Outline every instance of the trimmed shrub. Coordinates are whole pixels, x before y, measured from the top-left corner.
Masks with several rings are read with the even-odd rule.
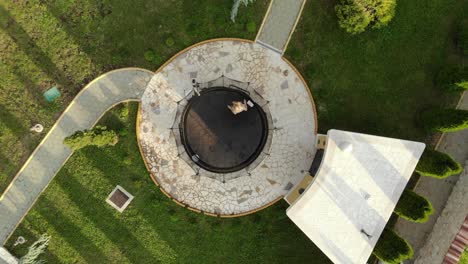
[[[457,45],[464,54],[464,55],[468,55],[468,19],[465,19],[459,24],[457,32],[457,36],[456,42],[457,40]]]
[[[70,147],[71,149],[76,150],[89,146],[93,145],[94,146],[101,147],[109,145],[113,146],[118,143],[118,138],[117,134],[113,131],[108,129],[104,126],[97,126],[91,130],[78,131],[64,140],[64,144]]]
[[[419,122],[425,130],[432,132],[453,132],[461,130],[468,128],[468,110],[452,109],[445,109],[435,108],[433,109],[429,109],[422,112],[419,117]]]
[[[416,167],[416,172],[423,176],[427,176],[441,179],[460,173],[462,169],[461,165],[458,163],[451,157],[447,154],[438,151],[426,149],[422,155]]]
[[[161,62],[161,57],[152,50],[148,50],[144,53],[144,57],[146,61],[151,62],[155,64],[157,64]]]
[[[394,16],[396,5],[396,0],[380,1],[382,0],[340,0],[338,4],[335,7],[339,25],[349,33],[355,34],[364,32],[368,27],[379,28],[389,23]]]
[[[155,51],[149,50],[145,52],[144,55],[145,60],[149,62],[153,62],[156,56],[157,55],[153,52]]]
[[[433,213],[433,209],[432,205],[425,197],[421,196],[414,192],[410,190],[404,190],[404,191],[397,204],[394,211],[397,215],[409,221],[416,222],[424,223],[428,220],[430,215]]]
[[[379,259],[389,264],[399,264],[404,260],[409,259],[413,257],[413,250],[410,244],[391,229],[385,228],[376,245],[374,249],[373,254]]]
[[[172,47],[175,43],[174,39],[170,37],[168,38],[167,38],[165,42],[168,47]]]
[[[457,91],[463,89],[468,89],[468,67],[448,67],[439,71],[437,75],[436,74],[435,84],[438,86],[450,91]]]
[[[365,8],[359,5],[355,4],[354,0],[341,0],[339,4],[334,8],[337,14],[339,26],[344,29],[349,33],[354,34],[364,32],[372,20],[370,15],[365,11]]]
[[[256,25],[257,24],[253,21],[251,21],[246,24],[246,28],[248,32],[255,32],[257,28]]]

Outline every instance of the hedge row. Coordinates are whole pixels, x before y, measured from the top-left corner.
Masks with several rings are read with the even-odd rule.
[[[97,126],[91,130],[78,131],[69,137],[65,138],[64,143],[72,149],[77,150],[91,145],[95,146],[100,147],[108,145],[114,145],[118,142],[118,138],[117,134],[113,131],[108,129],[104,126]]]
[[[419,123],[428,131],[439,132],[452,132],[462,130],[468,128],[468,110],[452,109],[445,109],[435,108],[433,109],[429,109],[421,112],[419,119]]]
[[[416,170],[420,175],[433,177],[442,179],[459,173],[462,171],[461,165],[455,161],[452,157],[444,153],[429,149],[426,149],[422,155],[416,167]]]
[[[399,264],[404,260],[409,259],[413,257],[413,250],[410,244],[391,229],[385,228],[374,249],[373,253],[376,257],[385,262],[389,264]]]
[[[429,216],[433,213],[433,209],[432,205],[425,197],[421,196],[414,192],[410,190],[404,190],[404,191],[397,204],[394,211],[396,214],[405,219],[414,222],[418,222],[422,223],[426,222],[429,218]]]

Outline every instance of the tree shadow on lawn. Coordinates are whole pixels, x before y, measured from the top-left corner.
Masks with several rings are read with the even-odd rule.
[[[13,174],[16,168],[16,166],[11,162],[9,158],[5,156],[1,151],[0,153],[0,159],[2,166],[1,164],[0,171],[0,194],[3,193],[4,189],[8,185],[10,181],[14,176]],[[2,175],[3,173],[4,177]]]
[[[112,182],[118,181],[122,182],[130,182],[134,183],[141,180],[150,181],[149,173],[145,171],[140,171],[134,166],[131,160],[129,165],[124,157],[113,156],[105,152],[107,150],[100,150],[99,153],[96,153],[96,148],[90,146],[90,148],[81,150],[81,154],[86,158],[89,165],[97,169],[103,173],[104,177],[108,178]],[[130,189],[130,191],[137,191],[133,185],[124,187]],[[135,158],[128,155],[127,158]],[[141,174],[145,172],[144,176]]]
[[[2,28],[13,40],[31,60],[35,63],[37,67],[41,68],[51,79],[55,79],[62,86],[67,87],[71,87],[71,81],[67,77],[52,61],[41,49],[35,42],[28,34],[21,25],[16,22],[16,21],[6,9],[0,4],[0,15],[7,23],[0,23],[0,28]]]
[[[7,109],[4,106],[0,105],[0,122],[4,124],[12,133],[18,136],[18,138],[22,135],[26,134],[29,130],[25,126],[21,125],[23,124],[20,119],[15,116]],[[0,130],[0,134],[1,136],[1,132]]]
[[[97,244],[83,234],[80,228],[71,222],[65,214],[61,210],[54,206],[54,202],[43,196],[39,205],[35,207],[36,210],[56,232],[62,235],[61,237],[69,243],[80,255],[82,257],[89,263],[93,263],[98,258],[102,260],[106,263],[110,263],[110,260]]]
[[[18,79],[23,85],[24,88],[39,106],[47,108],[50,108],[52,104],[47,104],[44,97],[43,96],[41,90],[40,85],[36,84],[26,75],[22,73],[18,66],[14,65],[11,65],[11,67],[8,67],[11,71]],[[19,109],[23,106],[18,106]]]
[[[327,263],[327,259],[320,251],[285,215],[285,206],[277,204],[261,212],[240,218],[226,219],[215,218],[192,212],[176,204],[161,193],[158,187],[153,184],[145,170],[145,175],[141,175],[138,169],[133,169],[129,166],[123,166],[116,169],[112,167],[123,162],[116,156],[112,156],[101,149],[98,158],[94,149],[85,149],[81,152],[90,166],[102,172],[101,176],[106,178],[111,182],[116,182],[120,184],[138,198],[133,201],[131,206],[146,220],[140,223],[151,226],[165,242],[177,252],[179,258],[184,259],[196,254],[199,259],[223,260],[228,255],[232,258],[229,252],[235,252],[236,258],[265,260],[269,258],[258,254],[263,251],[285,261],[292,260],[302,261],[310,257],[312,251],[315,255],[316,263]],[[218,251],[224,251],[225,253],[213,255],[211,251],[203,250],[209,248]],[[142,185],[129,184],[129,181],[141,181]],[[188,243],[193,243],[193,247],[189,251],[186,247]],[[283,240],[289,241],[286,245],[280,246]],[[254,243],[255,247],[246,246],[246,243]],[[252,232],[245,231],[246,224],[248,229],[256,231]],[[118,171],[118,175],[113,174],[112,171]],[[271,250],[272,246],[279,250]],[[297,239],[290,239],[291,235]],[[119,179],[115,177],[124,177]]]
[[[156,68],[178,51],[192,44],[208,39],[222,37],[240,37],[254,39],[255,35],[245,29],[245,23],[254,20],[259,26],[264,14],[255,14],[260,10],[266,10],[269,1],[265,0],[257,1],[247,8],[242,7],[236,23],[232,23],[229,18],[231,4],[229,0],[215,0],[199,2],[193,1],[177,1],[177,3],[170,3],[166,1],[160,1],[156,4],[143,0],[133,1],[131,7],[123,1],[117,1],[110,3],[94,0],[85,0],[81,5],[73,4],[64,8],[55,1],[46,1],[43,5],[60,23],[63,29],[96,64],[100,71],[104,71],[114,68],[126,66],[151,67]],[[144,51],[155,50],[157,57],[151,62],[144,60]],[[170,38],[176,41],[173,45],[167,45],[163,41]],[[157,32],[151,31],[151,28],[155,28]],[[86,18],[77,19],[80,15]],[[92,21],[89,17],[93,17]]]
[[[119,212],[111,213],[112,207],[105,202],[105,197],[99,199],[87,188],[74,178],[72,174],[68,169],[64,168],[59,176],[56,180],[57,184],[67,193],[69,198],[76,204],[84,216],[94,223],[106,236],[111,241],[112,241],[129,260],[135,263],[142,263],[142,256],[151,261],[152,261],[158,258],[151,253],[129,229],[122,221],[116,217]],[[113,190],[109,189],[109,193]]]
[[[129,65],[128,60],[132,57],[128,49],[133,47],[122,46],[123,41],[119,41],[119,39],[114,39],[110,32],[96,31],[102,28],[104,23],[103,19],[107,16],[112,14],[112,5],[100,1],[90,0],[86,0],[84,5],[73,5],[67,8],[65,13],[56,2],[48,1],[42,5],[47,8],[48,12],[52,15],[59,21],[62,28],[67,34],[70,37],[80,46],[80,50],[84,51],[96,66],[99,72],[104,72],[116,68],[123,67]],[[84,13],[94,17],[92,23],[83,19],[74,19]],[[106,54],[102,54],[103,45],[109,49]],[[133,20],[127,24],[133,23],[136,18],[128,17],[126,19]],[[143,52],[142,50],[140,60],[143,58]],[[131,65],[134,66],[142,66],[140,65]],[[112,23],[119,23],[115,21]],[[114,43],[111,45],[108,43]],[[87,10],[90,6],[91,8]],[[84,30],[84,28],[89,30]]]

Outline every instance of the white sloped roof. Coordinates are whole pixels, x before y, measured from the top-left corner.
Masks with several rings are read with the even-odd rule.
[[[329,130],[323,160],[313,182],[304,192],[287,210],[287,216],[335,263],[366,263],[374,247],[392,213],[397,202],[415,168],[420,157],[425,147],[423,143],[336,130]]]

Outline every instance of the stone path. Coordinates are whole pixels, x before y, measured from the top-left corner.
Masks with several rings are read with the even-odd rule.
[[[414,223],[400,219],[396,225],[397,232],[403,237],[413,246],[415,253],[413,260],[419,257],[419,251],[424,245],[429,235],[433,229],[434,225],[444,208],[449,197],[452,192],[453,187],[459,179],[459,175],[455,175],[443,180],[441,180],[429,177],[422,177],[416,186],[415,191],[430,200],[434,208],[434,213],[426,223]],[[450,155],[461,164],[464,164],[468,157],[468,129],[458,132],[446,133],[442,139],[437,149]],[[458,108],[468,110],[468,93],[465,92],[459,104]]]
[[[97,78],[85,87],[70,104],[23,166],[0,199],[0,245],[4,244],[9,236],[32,206],[43,191],[72,153],[71,149],[62,144],[65,137],[72,134],[76,131],[91,128],[109,108],[121,102],[140,99],[150,79],[155,74],[147,70],[135,68],[124,68],[107,73]]]
[[[266,46],[282,54],[286,50],[290,37],[294,31],[294,30],[299,19],[306,0],[272,0],[269,8],[256,39],[257,42]]]

